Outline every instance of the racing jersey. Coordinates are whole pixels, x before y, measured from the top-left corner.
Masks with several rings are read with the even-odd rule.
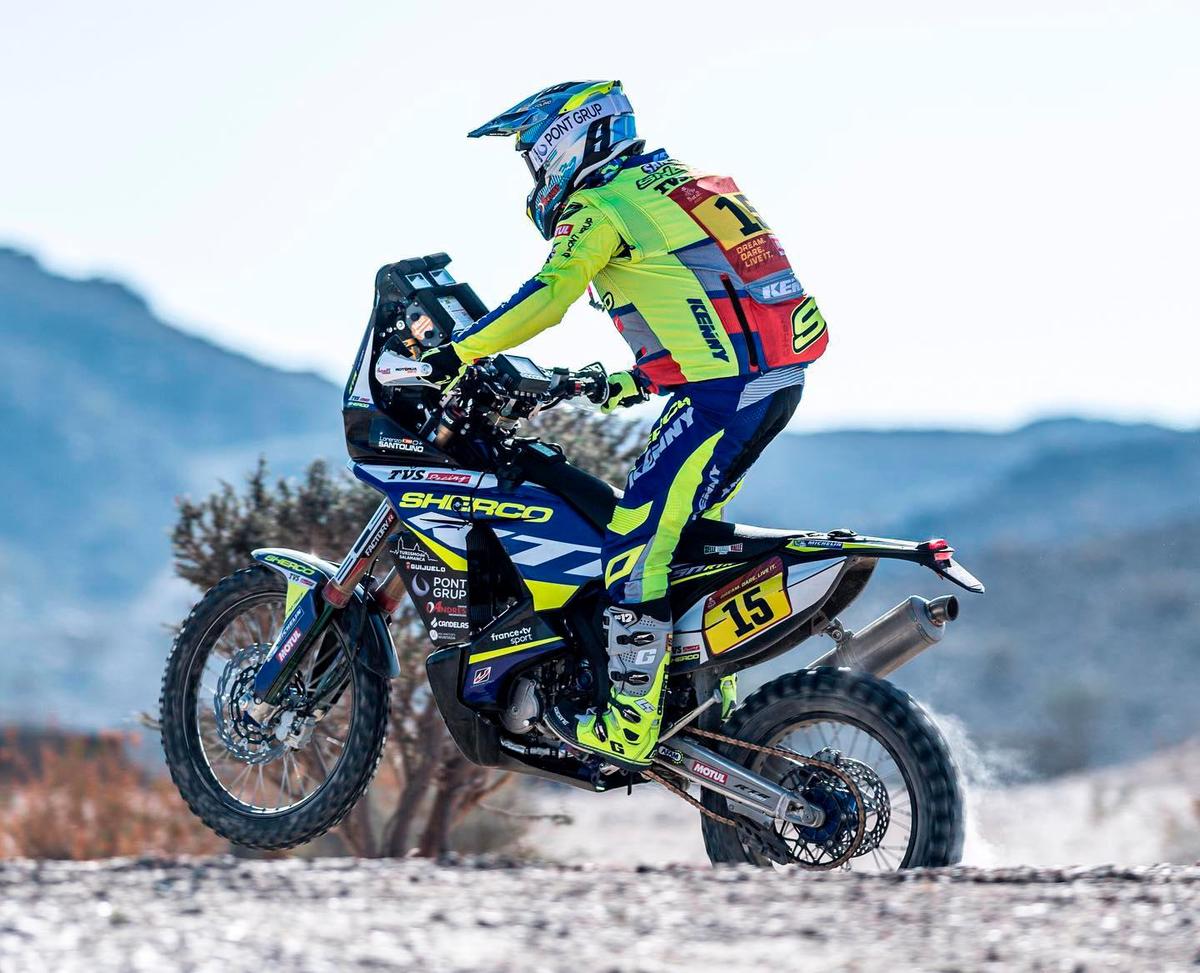
[[[626,159],[617,174],[604,184],[575,190],[557,222],[550,254],[541,270],[506,302],[454,338],[460,357],[467,361],[514,347],[557,322],[593,280],[602,302],[636,357],[636,368],[652,387],[663,389],[706,380],[755,375],[777,367],[812,362],[824,352],[828,339],[826,323],[814,300],[803,289],[771,229],[730,178],[700,172],[660,151]]]

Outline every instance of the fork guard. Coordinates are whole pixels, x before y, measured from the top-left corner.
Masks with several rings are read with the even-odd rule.
[[[283,575],[287,583],[284,621],[273,643],[270,655],[257,674],[254,686],[255,696],[270,704],[276,704],[283,687],[335,613],[341,611],[349,622],[351,630],[359,634],[357,641],[358,662],[372,671],[389,678],[396,678],[401,673],[398,655],[383,612],[361,585],[356,585],[350,604],[343,610],[325,602],[321,594],[325,585],[337,572],[338,566],[313,555],[285,548],[268,548],[252,551],[252,558]]]

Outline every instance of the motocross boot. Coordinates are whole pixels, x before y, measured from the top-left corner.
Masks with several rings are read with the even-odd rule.
[[[606,610],[604,620],[608,646],[610,687],[608,703],[602,711],[571,712],[561,704],[548,711],[545,718],[555,733],[570,743],[610,759],[613,763],[637,768],[649,765],[660,734],[665,681],[669,659],[673,624],[669,617],[665,621],[637,608],[613,606]]]

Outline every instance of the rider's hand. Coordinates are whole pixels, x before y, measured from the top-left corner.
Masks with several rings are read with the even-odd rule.
[[[649,397],[635,375],[628,371],[624,371],[608,375],[608,395],[601,407],[601,411],[607,414],[612,412],[616,409],[633,405],[646,401]]]
[[[420,361],[430,366],[432,370],[428,380],[438,385],[445,385],[459,375],[465,365],[452,343],[448,342],[440,346],[427,350],[421,355]]]

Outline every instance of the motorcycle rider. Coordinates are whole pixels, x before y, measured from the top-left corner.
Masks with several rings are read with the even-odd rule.
[[[605,613],[611,686],[604,711],[568,712],[560,705],[545,715],[552,730],[579,747],[632,767],[648,765],[658,739],[673,623],[667,595],[671,558],[686,524],[695,516],[717,517],[763,448],[786,426],[801,399],[806,365],[823,354],[828,340],[824,316],[796,278],[776,237],[732,179],[699,171],[659,150],[647,152],[637,136],[633,112],[619,80],[558,83],[527,98],[468,134],[513,136],[536,184],[527,199],[527,214],[553,249],[542,268],[510,298],[447,344],[424,355],[439,379],[450,379],[467,363],[517,346],[556,323],[593,280],[602,303],[635,355],[636,365],[610,377],[604,412],[643,401],[653,392],[669,398],[630,474],[603,541],[602,560],[609,605]]]

